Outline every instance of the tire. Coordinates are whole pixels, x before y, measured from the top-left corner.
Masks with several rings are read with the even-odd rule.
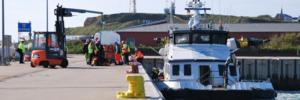
[[[37,66],[33,64],[33,63],[32,61],[30,64],[32,68],[35,68]]]
[[[65,59],[61,62],[61,65],[59,65],[63,68],[67,68],[68,64],[68,61],[69,60]]]
[[[44,68],[48,68],[49,64],[48,62],[44,61],[45,62],[41,62],[41,64],[43,67]]]

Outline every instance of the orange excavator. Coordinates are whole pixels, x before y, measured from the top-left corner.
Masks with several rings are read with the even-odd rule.
[[[35,32],[33,38],[33,49],[31,55],[31,67],[42,66],[45,68],[52,67],[50,68],[55,68],[56,66],[60,66],[63,68],[67,68],[68,64],[67,54],[66,47],[65,24],[64,26],[64,17],[73,17],[72,12],[81,13],[91,13],[104,15],[103,14],[102,12],[86,10],[81,9],[67,8],[62,8],[64,7],[58,5],[56,9],[55,8],[56,22],[55,26],[56,28],[56,32]]]

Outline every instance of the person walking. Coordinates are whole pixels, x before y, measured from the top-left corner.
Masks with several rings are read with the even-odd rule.
[[[143,63],[144,55],[141,51],[136,48],[135,49],[135,57],[136,61],[137,61],[142,64]]]
[[[88,52],[88,48],[90,41],[89,39],[86,39],[85,43],[83,47],[82,51],[85,55],[87,65],[88,63],[89,65],[89,57]]]
[[[122,57],[123,63],[129,65],[129,61],[130,49],[128,45],[123,41],[122,42],[123,46],[122,44]]]
[[[25,49],[24,41],[22,38],[20,42],[18,45],[18,49],[17,50],[20,56],[19,62],[20,64],[24,64],[24,56],[26,48]]]

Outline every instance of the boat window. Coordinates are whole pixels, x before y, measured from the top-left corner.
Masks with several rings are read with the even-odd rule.
[[[172,72],[174,76],[178,76],[179,75],[180,67],[179,65],[173,65]]]
[[[219,76],[223,76],[224,74],[225,69],[225,65],[218,65],[219,72]]]
[[[210,41],[210,35],[208,34],[194,34],[193,37],[193,43],[209,43]]]
[[[212,43],[215,44],[226,44],[227,40],[227,35],[225,34],[213,34],[212,37]]]
[[[185,34],[175,34],[175,44],[188,44],[189,42],[189,34],[187,33]]]
[[[191,74],[191,65],[189,64],[185,64],[184,67],[184,75],[186,76],[190,76]]]
[[[210,82],[210,75],[211,73],[210,66],[206,65],[200,65],[199,68],[200,72],[199,70],[200,74],[200,82],[204,85],[208,85]]]
[[[230,73],[230,75],[233,76],[237,76],[236,66],[231,66],[229,67]]]

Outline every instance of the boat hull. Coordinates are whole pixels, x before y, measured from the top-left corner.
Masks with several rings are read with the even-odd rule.
[[[162,93],[166,99],[167,100],[274,100],[277,95],[276,91],[272,90],[198,90],[182,89],[178,90],[170,89],[164,89],[160,91],[162,92]]]

